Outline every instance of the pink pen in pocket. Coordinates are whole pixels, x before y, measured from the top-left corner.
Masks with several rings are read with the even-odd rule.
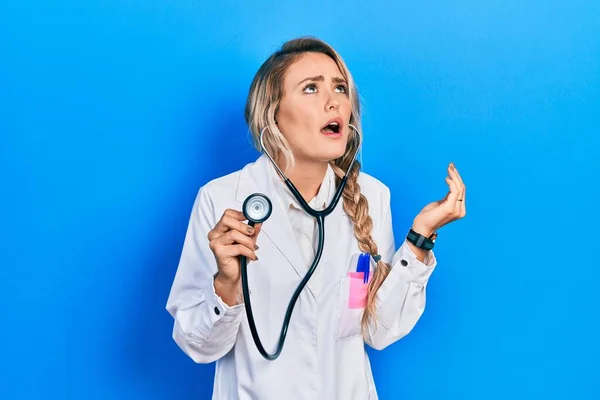
[[[349,284],[349,290],[348,307],[352,309],[360,308],[364,308],[367,302],[368,288],[368,283],[364,283],[364,272],[348,272]],[[372,276],[372,272],[369,272],[369,280]]]
[[[368,293],[368,282],[372,277],[372,273],[370,270],[370,255],[367,253],[361,253],[357,261],[356,272],[348,272],[349,286],[349,290],[348,307],[351,309],[363,308],[366,306]]]

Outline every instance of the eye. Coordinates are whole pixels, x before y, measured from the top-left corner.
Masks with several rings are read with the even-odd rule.
[[[316,91],[316,84],[312,83],[310,83],[306,85],[303,90],[306,93],[315,93]]]
[[[347,86],[345,84],[341,84],[337,86],[336,85],[336,90],[340,90],[340,93],[347,93],[348,91]]]

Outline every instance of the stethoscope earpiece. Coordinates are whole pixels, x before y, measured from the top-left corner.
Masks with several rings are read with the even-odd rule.
[[[264,222],[270,217],[272,210],[272,204],[269,198],[265,195],[261,193],[255,193],[248,196],[245,200],[243,204],[242,210],[244,215],[247,219],[249,221],[249,225],[253,226],[253,225]]]

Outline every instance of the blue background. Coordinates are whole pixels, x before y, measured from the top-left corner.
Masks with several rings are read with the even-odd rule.
[[[214,365],[195,365],[171,340],[172,320],[164,308],[177,265],[191,207],[198,187],[213,178],[238,169],[258,156],[250,144],[242,112],[250,81],[263,60],[286,39],[309,33],[328,41],[344,56],[359,86],[364,108],[364,170],[385,182],[392,189],[396,239],[399,244],[415,214],[428,202],[444,197],[446,165],[453,160],[468,186],[468,217],[441,229],[436,247],[439,265],[429,284],[427,310],[412,334],[381,352],[370,351],[380,399],[600,399],[598,297],[600,280],[597,233],[600,114],[600,4],[595,1],[473,1],[365,2],[284,4],[280,2],[118,1],[22,1],[0,3],[0,316],[0,399],[207,399],[211,394]]]

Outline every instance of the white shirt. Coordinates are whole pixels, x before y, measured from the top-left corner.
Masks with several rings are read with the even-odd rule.
[[[305,261],[307,271],[315,258],[318,242],[317,226],[316,219],[305,212],[298,202],[290,192],[285,184],[280,178],[274,167],[270,170],[279,194],[284,203],[288,208],[288,217]],[[335,181],[335,173],[329,164],[326,173],[321,185],[316,196],[307,203],[315,210],[323,210],[328,206],[334,197],[336,188]],[[430,265],[431,261],[432,252],[426,252],[424,263]],[[340,204],[344,199],[340,198]]]
[[[265,193],[273,203],[272,215],[263,225],[257,240],[259,261],[249,263],[248,276],[252,309],[260,339],[267,350],[272,353],[278,340],[284,315],[292,294],[305,274],[312,257],[306,255],[313,250],[314,236],[298,239],[294,228],[303,226],[304,218],[292,211],[281,192],[284,183],[274,181],[272,166],[264,155],[255,162],[247,165],[241,170],[207,183],[199,190],[190,218],[180,260],[166,308],[174,319],[173,338],[182,350],[198,363],[216,362],[213,392],[213,399],[226,400],[272,399],[301,400],[353,400],[378,399],[365,344],[380,350],[395,342],[410,332],[424,311],[426,284],[437,263],[431,251],[425,264],[419,261],[405,242],[396,250],[393,233],[389,190],[383,183],[364,173],[359,174],[359,185],[369,204],[369,213],[373,220],[372,237],[377,244],[383,261],[391,264],[392,269],[377,293],[377,325],[371,324],[363,338],[360,322],[363,309],[351,306],[350,298],[363,281],[352,276],[356,266],[356,257],[360,253],[350,217],[344,214],[342,200],[325,221],[325,245],[319,266],[300,295],[293,312],[282,354],[274,361],[267,361],[259,354],[252,339],[246,316],[246,304],[229,307],[215,294],[213,277],[217,270],[215,258],[209,247],[207,235],[228,208],[240,210],[245,199],[252,193]],[[322,198],[333,196],[327,185],[322,187],[323,197],[318,195],[313,205],[319,206]]]
[[[316,219],[305,212],[298,202],[291,193],[274,168],[271,168],[270,171],[276,187],[285,207],[287,207],[287,214],[298,244],[305,261],[306,269],[308,270],[315,256],[318,242],[317,226]],[[308,202],[309,206],[316,210],[323,210],[329,205],[335,193],[335,173],[329,164],[326,173],[316,196]],[[340,202],[344,201],[341,197]]]

